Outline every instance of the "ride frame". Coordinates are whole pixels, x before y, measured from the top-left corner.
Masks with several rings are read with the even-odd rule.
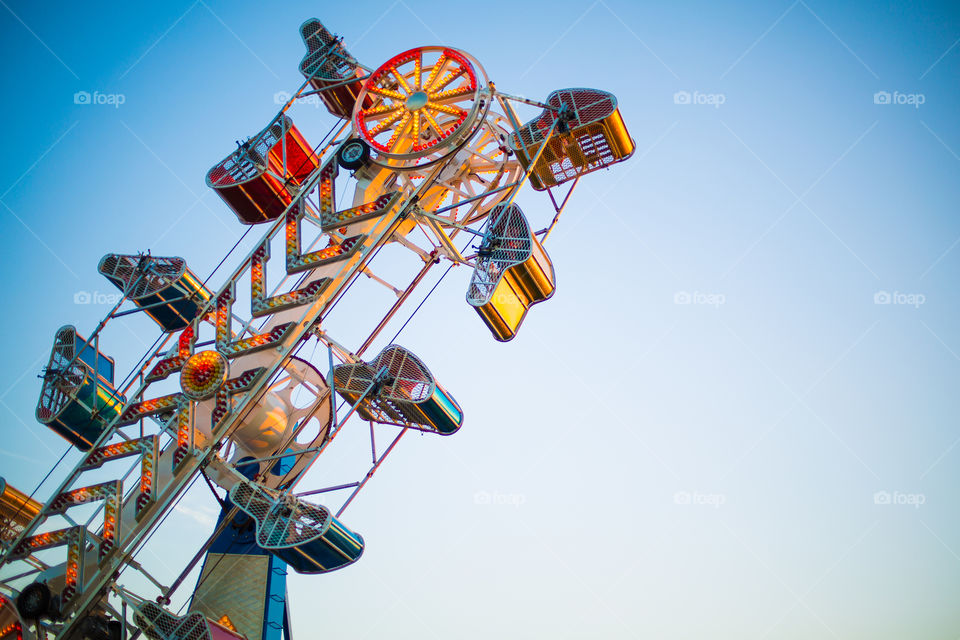
[[[159,599],[166,603],[220,531],[215,531],[170,587],[165,587],[135,560],[135,556],[199,473],[206,471],[225,473],[228,465],[217,455],[231,433],[256,405],[256,400],[311,334],[326,346],[332,374],[334,356],[343,363],[356,363],[391,321],[432,268],[444,257],[454,264],[472,264],[451,243],[460,231],[482,236],[482,232],[439,215],[479,201],[498,191],[506,192],[502,202],[511,204],[555,132],[556,122],[518,180],[433,211],[423,211],[417,203],[446,165],[436,161],[419,187],[407,190],[393,208],[375,221],[362,244],[319,297],[296,316],[292,328],[271,348],[272,362],[242,394],[203,444],[192,442],[193,428],[190,424],[187,456],[178,462],[168,478],[161,482],[160,466],[171,463],[180,444],[174,429],[177,416],[160,423],[160,430],[150,436],[145,425],[146,415],[139,419],[139,435],[129,435],[119,423],[128,410],[143,400],[152,383],[145,378],[161,357],[174,334],[168,334],[146,354],[119,391],[125,396],[139,382],[118,417],[111,420],[90,451],[100,453],[115,436],[128,443],[164,435],[171,436],[153,460],[152,500],[136,513],[136,524],[128,531],[119,532],[90,575],[80,575],[74,597],[62,603],[65,624],[55,631],[58,637],[68,637],[79,620],[97,606],[112,607],[105,595],[123,591],[117,582],[127,565],[140,572],[161,591]],[[397,299],[354,354],[320,329],[321,323],[361,272],[384,284],[368,267],[403,222],[414,220],[429,239],[432,232],[437,241],[429,253],[418,252],[425,265],[397,295]],[[193,326],[209,321],[220,299],[231,292],[256,259],[256,254],[284,229],[288,214],[304,204],[319,185],[324,168],[334,160],[331,152],[349,137],[349,122],[343,122],[316,155],[325,160],[308,178],[287,208],[209,301]],[[31,567],[2,580],[7,585],[52,567],[31,553],[50,547],[37,545],[23,555],[23,542],[56,532],[36,533],[48,517],[57,498],[69,494],[82,474],[92,468],[86,455],[59,485],[43,509],[0,554],[0,567],[23,561]],[[382,454],[378,455],[372,421],[370,427],[372,465],[360,481],[300,493],[300,497],[350,488],[354,489],[335,514],[341,515],[412,426],[405,423]],[[336,416],[334,381],[331,374],[327,393],[334,404],[334,419],[323,443],[297,452],[296,477],[282,489],[289,493],[303,474],[333,440],[356,409],[356,404],[339,421]],[[107,500],[81,526],[63,511],[59,513],[73,529],[81,527],[79,570],[83,571],[90,544],[103,547],[107,535],[89,530],[96,517],[107,512]],[[554,109],[550,105],[501,93],[489,82],[488,98],[498,103],[516,131],[521,127],[510,101]],[[98,324],[85,343],[98,347],[100,334],[110,320],[133,312],[119,310],[127,298],[125,294]],[[577,184],[577,177],[559,204],[550,190],[555,215],[549,226],[535,233],[545,239],[551,233]],[[233,342],[262,335],[253,326],[255,318],[245,321],[233,314],[232,305],[228,316],[242,325],[239,333],[229,332]],[[333,89],[339,85],[306,92],[311,78],[307,78],[276,115],[280,119],[298,99]],[[261,462],[288,457],[287,446],[310,420],[305,418],[275,454],[256,460]],[[287,273],[270,293],[274,299],[295,274]],[[276,325],[276,316],[289,317],[296,307],[267,318],[261,328]],[[125,511],[137,496],[134,488],[123,499]],[[121,479],[126,480],[142,462],[135,460]],[[293,288],[306,281],[313,270],[302,273]],[[121,612],[114,611],[126,625],[125,603]],[[215,341],[193,343],[194,349]],[[325,235],[321,233],[310,248]],[[451,229],[447,234],[441,224]]]

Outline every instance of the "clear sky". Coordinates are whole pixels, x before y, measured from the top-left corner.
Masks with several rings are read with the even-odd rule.
[[[954,2],[634,2],[283,2],[41,3],[1,0],[0,17],[5,152],[0,157],[0,226],[6,314],[2,315],[0,476],[31,491],[66,447],[64,441],[35,422],[33,413],[53,333],[68,322],[88,334],[108,309],[104,298],[115,291],[95,270],[103,253],[144,251],[185,257],[196,273],[207,275],[244,230],[204,182],[206,170],[275,115],[274,94],[299,87],[300,22],[314,15],[342,36],[353,54],[373,68],[413,45],[442,44],[469,50],[503,91],[539,98],[563,87],[594,87],[615,93],[638,150],[631,161],[583,179],[547,248],[557,267],[555,299],[534,308],[514,343],[496,344],[463,299],[470,272],[455,268],[399,340],[421,356],[466,411],[465,427],[452,438],[409,436],[342,518],[368,541],[362,561],[334,575],[290,579],[296,636],[341,638],[955,638],[960,634],[959,395],[960,369],[960,219],[960,15]],[[210,529],[215,510],[209,494],[196,489],[185,499],[168,532],[151,543],[159,574],[170,577]],[[111,324],[101,342],[125,375],[157,333],[151,321],[134,316]],[[362,432],[322,459],[302,488],[356,479],[364,470]],[[327,111],[300,104],[292,115],[314,142],[334,123]],[[536,227],[551,217],[546,196],[526,190],[519,200]],[[95,92],[105,104],[75,104],[78,91]]]

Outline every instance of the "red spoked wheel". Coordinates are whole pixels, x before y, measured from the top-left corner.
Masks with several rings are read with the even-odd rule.
[[[475,131],[489,104],[485,91],[486,79],[482,69],[463,52],[445,47],[420,47],[397,55],[371,74],[364,84],[354,112],[354,123],[358,136],[365,140],[376,153],[375,162],[396,168],[424,166],[440,159],[463,144]],[[363,100],[369,95],[374,102]]]

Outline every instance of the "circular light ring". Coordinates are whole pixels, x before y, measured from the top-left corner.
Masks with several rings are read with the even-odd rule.
[[[225,357],[217,351],[207,350],[195,354],[188,359],[182,368],[180,376],[181,389],[186,396],[193,400],[203,400],[212,397],[223,386],[229,374],[229,363]]]
[[[465,53],[445,47],[420,47],[399,54],[374,71],[364,84],[354,114],[354,126],[359,136],[385,158],[406,161],[423,158],[448,147],[462,144],[474,128],[479,112],[487,107],[489,101],[482,96],[478,76],[486,80],[481,68]],[[371,107],[364,108],[364,95],[378,98]],[[424,55],[437,55],[437,59],[424,67]]]

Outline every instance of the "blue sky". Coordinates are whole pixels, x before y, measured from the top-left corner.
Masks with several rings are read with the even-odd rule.
[[[533,310],[515,342],[497,345],[463,299],[470,273],[454,269],[399,340],[422,357],[464,408],[466,424],[454,438],[408,437],[343,517],[369,545],[360,563],[334,575],[291,579],[296,633],[307,638],[320,623],[330,637],[739,638],[954,638],[960,635],[960,520],[957,516],[958,444],[960,205],[960,16],[953,2],[679,2],[650,6],[618,1],[463,4],[424,2],[282,3],[168,2],[52,6],[3,0],[0,15],[6,151],[0,159],[0,223],[8,313],[3,316],[0,473],[19,488],[33,489],[66,446],[32,417],[54,330],[70,322],[88,334],[109,307],[96,303],[115,291],[95,270],[103,253],[144,251],[185,257],[196,273],[207,274],[245,230],[203,182],[207,169],[274,117],[274,94],[299,87],[300,22],[314,15],[343,37],[352,54],[373,68],[413,45],[444,44],[472,52],[503,91],[540,98],[556,88],[587,86],[615,92],[638,151],[630,161],[583,179],[547,247],[557,269],[557,295]],[[210,495],[195,490],[150,552],[169,576],[190,552],[175,543],[184,531],[200,540],[215,513]],[[153,323],[137,316],[112,323],[101,343],[125,374],[156,335]],[[363,434],[345,434],[308,480],[317,486],[362,475]],[[327,111],[300,104],[292,116],[314,142],[334,123]],[[536,227],[552,217],[545,195],[525,190],[518,200]],[[74,104],[77,91],[122,97],[122,104]],[[350,310],[362,316],[364,287]]]

